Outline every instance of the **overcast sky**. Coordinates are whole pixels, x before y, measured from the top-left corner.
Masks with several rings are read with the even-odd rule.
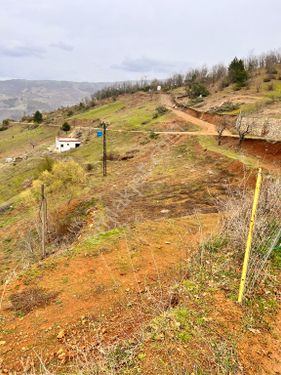
[[[210,65],[220,62],[227,62],[236,55],[243,57],[252,54],[256,54],[281,47],[281,0],[125,0],[0,0],[0,79],[11,78],[70,80],[79,81],[109,81],[157,77],[163,78],[174,72],[185,72],[190,67],[200,66],[204,64]]]

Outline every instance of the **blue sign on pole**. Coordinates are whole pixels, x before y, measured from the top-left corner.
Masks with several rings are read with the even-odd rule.
[[[103,135],[103,131],[99,131],[99,129],[96,133],[97,137],[102,137]]]

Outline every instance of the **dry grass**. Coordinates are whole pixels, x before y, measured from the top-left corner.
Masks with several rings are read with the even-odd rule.
[[[42,288],[37,287],[33,287],[25,290],[21,292],[12,294],[10,297],[10,301],[12,305],[13,310],[21,314],[27,314],[37,308],[44,307],[50,304],[57,296],[59,292],[49,292]]]
[[[281,226],[280,222],[281,202],[281,179],[276,179],[270,176],[265,176],[263,179],[256,217],[253,239],[251,250],[251,255],[248,273],[248,279],[247,290],[248,294],[253,291],[255,285],[258,279],[264,279],[269,261],[275,254],[273,249],[280,244],[281,238]],[[226,214],[223,220],[222,231],[222,235],[226,240],[230,248],[235,249],[235,256],[242,261],[247,238],[253,202],[253,191],[249,190],[245,180],[244,185],[238,190],[232,193],[230,199],[223,203],[223,208]]]

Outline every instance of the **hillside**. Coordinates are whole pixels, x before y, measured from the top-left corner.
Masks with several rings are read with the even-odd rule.
[[[49,374],[277,374],[281,372],[280,317],[280,251],[265,260],[267,267],[257,285],[246,297],[242,306],[236,303],[248,225],[249,213],[236,209],[251,206],[258,167],[263,167],[264,182],[258,218],[274,213],[270,218],[270,241],[280,221],[280,195],[281,149],[278,124],[270,137],[252,131],[238,148],[238,136],[231,115],[236,120],[237,112],[225,111],[230,120],[219,147],[217,140],[217,127],[223,113],[211,110],[227,101],[244,106],[264,100],[266,90],[254,93],[254,81],[251,88],[242,88],[237,95],[231,85],[218,92],[211,86],[209,95],[197,105],[188,103],[185,86],[173,88],[161,93],[140,91],[100,100],[86,107],[75,106],[46,114],[42,124],[12,123],[0,133],[0,252],[2,289],[0,307],[0,365],[3,373]],[[69,135],[80,136],[82,143],[79,148],[60,154],[54,152],[55,135],[63,133],[59,127],[66,121],[72,126]],[[47,247],[48,256],[43,260],[41,255],[40,186],[43,182],[46,186],[48,217]],[[95,134],[102,120],[108,123],[108,176],[102,177],[102,139]],[[267,119],[278,119],[281,114],[277,101],[261,108]],[[254,250],[256,264],[260,264],[258,250]],[[276,105],[270,115],[266,112],[271,105]],[[262,227],[264,236],[268,236],[267,228]]]
[[[106,86],[106,83],[97,83],[57,81],[37,81],[14,79],[12,80],[0,81],[0,121],[7,118],[18,120],[24,115],[29,115],[38,110],[46,112],[56,109],[62,106],[67,106],[72,105],[91,96],[93,94],[98,90]]]

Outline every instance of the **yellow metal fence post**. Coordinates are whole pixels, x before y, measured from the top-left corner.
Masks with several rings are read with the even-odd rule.
[[[251,217],[246,245],[246,246],[243,265],[240,284],[238,299],[238,302],[241,303],[243,298],[248,267],[251,249],[253,235],[256,219],[256,214],[259,200],[262,178],[262,171],[260,167],[259,169],[256,184]]]

